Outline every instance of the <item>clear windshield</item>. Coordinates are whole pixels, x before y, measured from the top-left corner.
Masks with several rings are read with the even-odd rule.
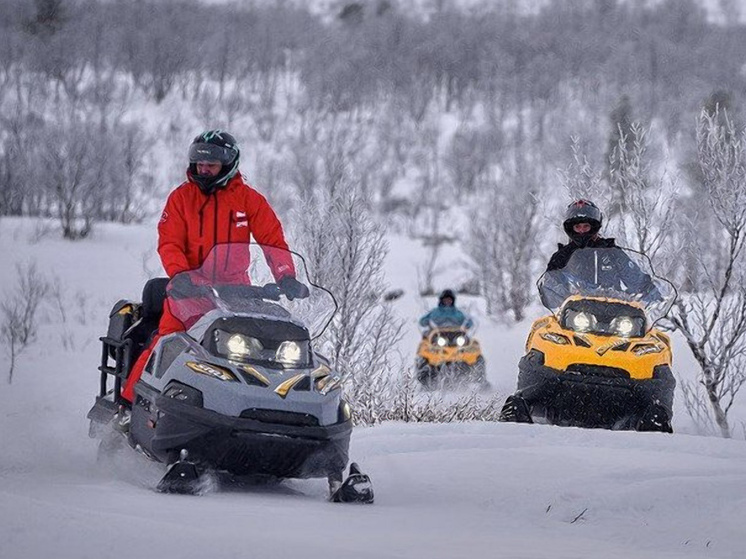
[[[655,322],[667,314],[676,297],[676,291],[670,282],[655,275],[649,259],[645,256],[632,250],[616,247],[614,248],[583,248],[575,251],[564,268],[547,272],[540,278],[538,285],[542,303],[553,312],[557,312],[564,302],[571,296],[592,297],[599,297],[627,302],[635,302],[643,307],[651,324]]]
[[[247,314],[291,321],[305,326],[312,338],[319,336],[327,326],[336,310],[336,304],[331,293],[322,287],[312,284],[302,256],[288,250],[251,243],[230,243],[215,246],[208,255],[200,268],[178,274],[172,278],[168,286],[169,306],[172,313],[187,329],[208,312],[218,309],[228,314]]]

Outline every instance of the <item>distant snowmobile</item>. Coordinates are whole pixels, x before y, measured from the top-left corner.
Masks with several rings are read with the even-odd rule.
[[[288,300],[272,277],[263,257],[269,258],[280,249],[256,245],[232,244],[216,246],[200,269],[176,275],[170,282],[165,277],[149,281],[144,290],[143,302],[119,301],[112,310],[107,337],[102,338],[103,346],[99,395],[89,414],[91,437],[102,437],[104,449],[112,437],[120,437],[147,456],[169,466],[157,489],[164,492],[199,493],[206,477],[223,471],[235,476],[267,476],[273,478],[328,478],[330,501],[373,503],[374,496],[370,480],[355,463],[350,464],[348,477],[344,479],[352,427],[350,407],[341,395],[341,378],[327,360],[315,351],[312,343],[329,323],[337,307],[331,293],[308,282],[302,257],[293,253],[297,279],[310,287],[309,298]],[[160,339],[137,384],[128,429],[115,429],[121,420],[121,385],[150,336],[157,328],[167,288],[169,309],[187,328]],[[235,255],[250,253],[250,284],[227,280],[221,274]],[[107,388],[109,376],[114,378],[114,389]]]
[[[431,324],[423,332],[423,336],[418,347],[415,366],[418,379],[425,389],[432,390],[441,387],[445,388],[469,384],[475,384],[482,388],[489,388],[489,383],[486,379],[486,368],[480,345],[473,334],[473,327],[469,328],[464,324]]]
[[[544,273],[538,284],[542,302],[554,314],[535,320],[528,338],[526,355],[520,361],[516,393],[507,399],[500,416],[501,421],[528,422],[544,422],[557,425],[670,432],[675,381],[671,368],[672,356],[670,338],[652,326],[670,310],[677,294],[671,283],[654,275],[648,258],[627,249],[615,248],[584,248],[576,251],[564,268]]]

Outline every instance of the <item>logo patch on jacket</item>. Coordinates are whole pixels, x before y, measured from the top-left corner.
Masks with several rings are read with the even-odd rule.
[[[248,227],[248,222],[247,217],[245,212],[241,211],[236,211],[235,219],[236,221],[236,228]]]
[[[163,211],[160,219],[160,223],[164,223],[168,218],[168,213],[165,211]]]

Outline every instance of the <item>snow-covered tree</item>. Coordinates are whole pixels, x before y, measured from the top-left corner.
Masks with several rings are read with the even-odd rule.
[[[715,423],[722,436],[727,437],[731,435],[728,413],[746,379],[746,258],[743,251],[746,234],[746,133],[736,131],[732,121],[718,111],[713,112],[703,111],[699,120],[697,133],[699,162],[702,174],[702,186],[713,217],[719,228],[720,235],[709,237],[706,244],[699,242],[695,234],[687,248],[691,256],[685,259],[692,267],[687,272],[698,277],[699,290],[682,295],[677,301],[672,318],[674,324],[684,336],[691,351],[701,369],[697,385],[683,383],[689,411],[696,420],[706,401]]]

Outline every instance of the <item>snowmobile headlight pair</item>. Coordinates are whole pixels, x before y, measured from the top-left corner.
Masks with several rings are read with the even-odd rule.
[[[308,366],[310,351],[308,341],[297,341],[291,340],[279,342],[272,340],[263,340],[244,334],[233,332],[229,332],[217,329],[214,333],[215,350],[217,354],[232,361],[258,363],[272,367],[279,365],[286,368],[300,368]]]
[[[232,372],[227,369],[206,363],[190,361],[186,362],[186,366],[195,372],[201,374],[224,381],[237,382],[238,380]]]

